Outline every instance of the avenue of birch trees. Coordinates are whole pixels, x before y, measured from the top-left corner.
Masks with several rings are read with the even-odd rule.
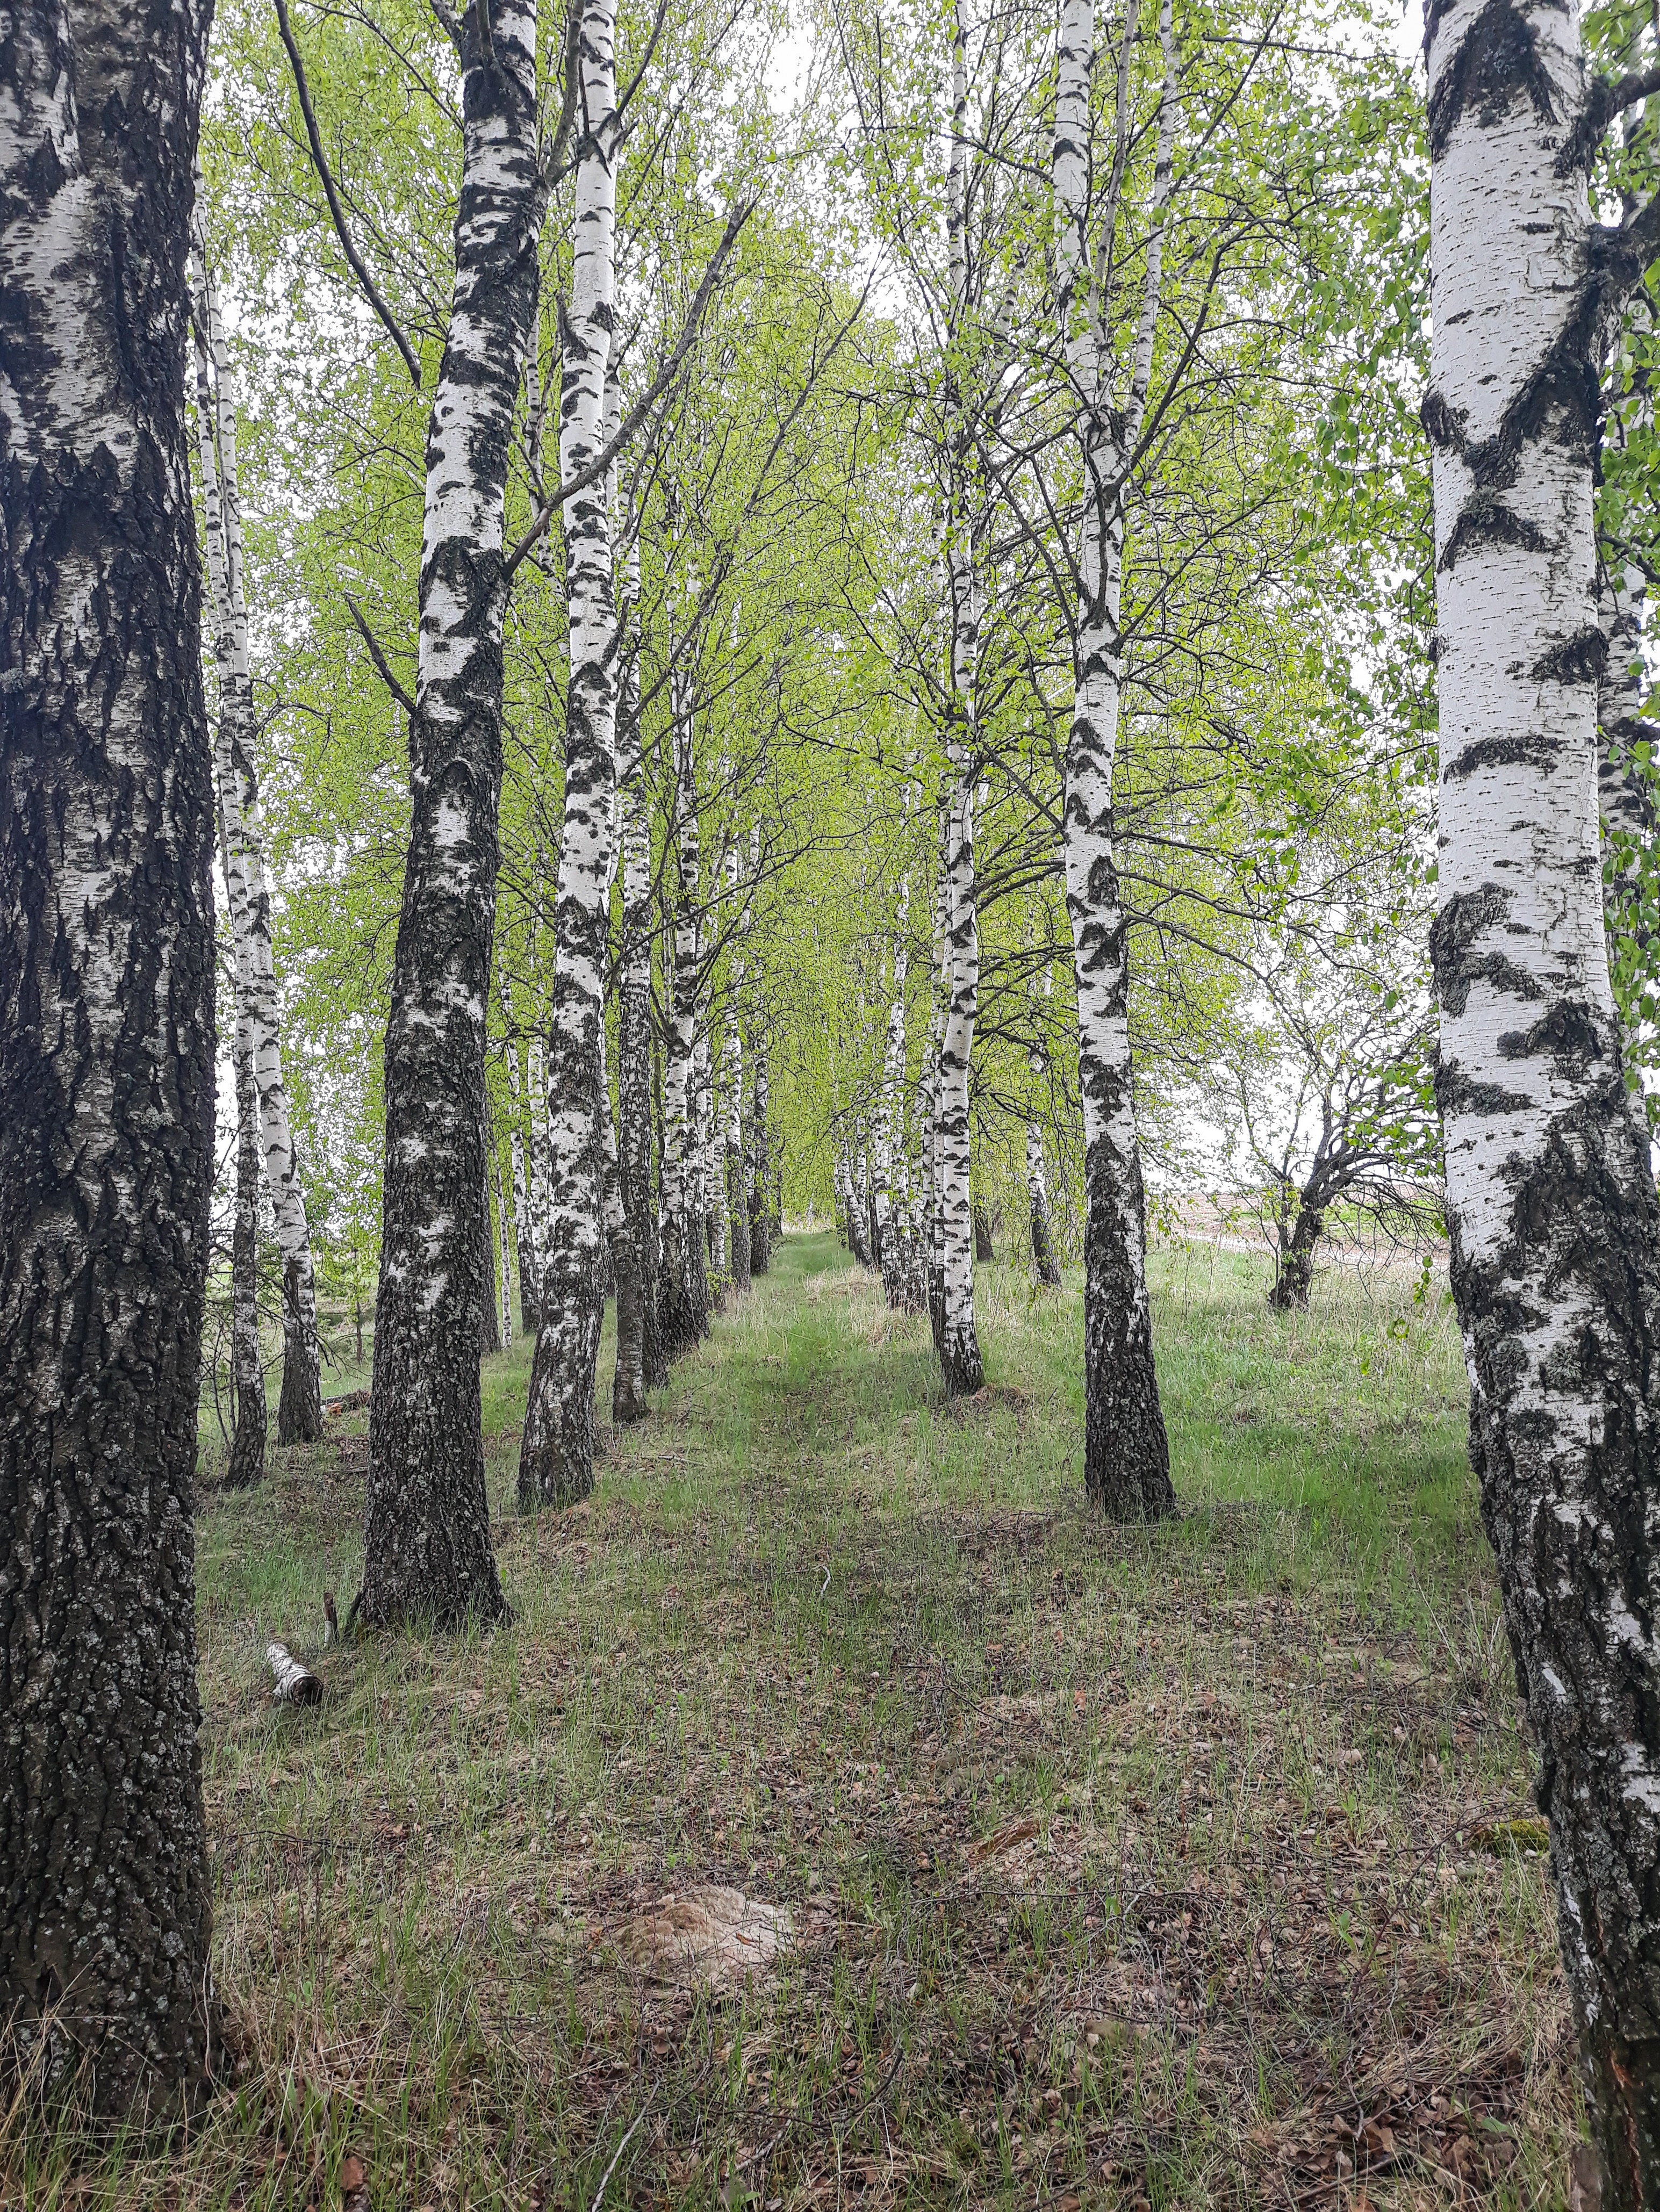
[[[502,1620],[480,1427],[480,1356],[522,1332],[533,1344],[516,1496],[533,1513],[589,1494],[600,1424],[648,1420],[671,1369],[769,1267],[787,1218],[831,1219],[895,1310],[928,1316],[943,1395],[982,1389],[975,1267],[996,1244],[1043,1295],[1080,1270],[1083,1485],[1102,1515],[1136,1522],[1177,1512],[1146,1276],[1150,1206],[1242,1167],[1273,1226],[1276,1305],[1305,1304],[1330,1227],[1445,1228],[1471,1384],[1471,1447],[1539,1773],[1602,2204],[1660,2200],[1660,1544],[1654,1366],[1660,1231],[1641,1079],[1654,1035],[1653,814],[1645,678],[1657,457],[1648,394],[1660,201],[1650,148],[1660,63],[1647,17],[1515,0],[1430,0],[1423,80],[1365,8],[1292,0],[1225,17],[1205,0],[838,0],[787,27],[739,1],[255,1],[27,3],[3,42],[5,777],[0,787],[0,2008],[93,2074],[103,2108],[200,2087],[216,2032],[194,1671],[192,1526],[201,1394],[224,1395],[229,1483],[321,1433],[333,1310],[372,1356],[363,1574],[347,1634]]]

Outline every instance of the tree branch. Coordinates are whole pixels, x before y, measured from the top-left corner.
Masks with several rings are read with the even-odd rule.
[[[723,267],[757,202],[753,198],[734,206],[728,216],[725,230],[703,274],[673,350],[650,386],[623,418],[613,437],[585,466],[544,498],[528,529],[504,562],[504,576],[510,580],[519,565],[538,541],[556,511],[605,474],[617,454],[623,448],[676,376],[693,343]]]
[[[412,719],[416,712],[415,702],[392,671],[382,649],[355,600],[347,593],[345,602],[367,646],[376,669],[392,696]]]
[[[398,348],[417,391],[422,387],[421,363],[352,242],[340,199],[326,161],[320,133],[310,96],[302,58],[289,22],[285,0],[273,0],[280,33],[289,58],[314,167],[322,185],[332,222],[348,262],[370,305]]]

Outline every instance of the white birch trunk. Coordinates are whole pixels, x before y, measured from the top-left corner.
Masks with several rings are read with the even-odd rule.
[[[702,1203],[710,1263],[715,1279],[723,1287],[729,1275],[727,1219],[724,1204],[724,1176],[721,1170],[721,1117],[714,1085],[714,1055],[711,1037],[706,1029],[700,1046]]]
[[[925,1255],[927,1298],[936,1353],[943,1357],[945,1316],[943,1190],[939,1114],[939,1074],[950,988],[950,950],[947,926],[947,881],[946,864],[948,809],[940,807],[939,850],[933,902],[933,949],[930,970],[931,1010],[928,1052],[925,1060],[921,1105],[923,1139],[923,1167],[927,1180]]]
[[[443,1626],[498,1620],[507,1610],[493,1554],[482,1427],[477,1328],[482,1290],[486,1020],[495,927],[502,751],[502,640],[511,577],[505,543],[508,468],[521,371],[535,322],[540,270],[538,246],[550,183],[540,146],[536,0],[496,0],[454,18],[460,64],[461,168],[453,234],[453,288],[426,437],[415,701],[410,720],[410,821],[386,1026],[381,1236],[366,1493],[364,1580],[356,1605],[366,1629],[422,1619]]]
[[[885,1297],[890,1307],[906,1311],[912,1304],[908,1181],[905,1159],[904,1085],[906,1065],[906,993],[909,969],[909,885],[908,878],[902,883],[895,927],[891,995],[885,1049],[879,1129],[879,1218],[882,1232],[879,1249]]]
[[[520,1320],[526,1331],[535,1331],[539,1317],[538,1294],[542,1274],[536,1216],[526,1182],[523,1091],[510,985],[504,972],[500,978],[500,990],[507,1035],[505,1056],[511,1115],[509,1142],[513,1188],[514,1229],[519,1260]]]
[[[314,1442],[323,1434],[313,1267],[284,1079],[267,880],[253,757],[254,711],[250,670],[234,378],[206,250],[199,172],[192,266],[197,321],[197,397],[210,586],[215,608],[219,710],[215,747],[216,781],[224,829],[227,885],[239,1001],[247,1008],[264,1158],[283,1270],[285,1358],[278,1413],[278,1443]]]
[[[496,1150],[493,1159],[500,1249],[500,1340],[503,1349],[510,1348],[513,1340],[512,1303],[512,1256],[508,1212],[500,1156]]]
[[[1059,1288],[1062,1278],[1054,1247],[1043,1135],[1037,1121],[1027,1121],[1025,1140],[1027,1180],[1033,1266],[1039,1284],[1047,1288]]]
[[[770,1147],[768,1116],[769,1085],[768,1017],[763,994],[755,992],[751,1000],[751,1110],[746,1166],[751,1274],[763,1274],[769,1269],[772,1237],[766,1194],[770,1164]],[[750,870],[751,883],[759,882],[763,854],[762,826],[759,819],[751,824],[750,837]]]
[[[570,679],[567,717],[564,799],[556,913],[556,963],[549,1020],[548,1110],[550,1184],[548,1255],[518,1480],[520,1505],[569,1504],[593,1489],[594,1381],[604,1302],[602,1115],[597,1085],[603,1078],[604,968],[608,935],[615,810],[615,603],[607,479],[604,475],[563,506],[569,615]],[[617,119],[614,0],[582,0],[576,51],[580,75],[573,274],[564,335],[559,454],[562,480],[574,478],[603,451],[614,316]]]
[[[1452,1280],[1473,1378],[1471,1440],[1518,1679],[1541,1756],[1537,1799],[1549,1818],[1560,1936],[1578,2025],[1603,2212],[1630,2212],[1660,2201],[1660,1474],[1655,1416],[1660,1231],[1650,1165],[1627,1098],[1607,953],[1599,852],[1596,678],[1606,649],[1597,621],[1593,479],[1599,427],[1594,332],[1618,268],[1591,223],[1580,120],[1587,97],[1577,12],[1536,0],[1433,0],[1427,19],[1433,325],[1430,387],[1422,410],[1433,456],[1441,801],[1437,915],[1431,940],[1441,1014],[1438,1094],[1444,1128]]]
[[[1085,1482],[1090,1494],[1116,1518],[1154,1517],[1174,1510],[1167,1440],[1157,1386],[1146,1268],[1145,1201],[1136,1132],[1128,1013],[1128,934],[1116,862],[1112,789],[1124,668],[1120,627],[1126,473],[1145,413],[1161,294],[1163,241],[1172,171],[1177,61],[1170,0],[1162,0],[1159,24],[1163,72],[1140,312],[1124,391],[1117,390],[1106,302],[1090,283],[1093,225],[1110,248],[1129,134],[1133,14],[1121,51],[1117,91],[1118,145],[1104,209],[1091,207],[1090,113],[1096,34],[1092,0],[1066,0],[1061,16],[1054,161],[1059,306],[1085,476],[1079,598],[1074,638],[1074,705],[1067,750],[1062,844],[1078,995],[1088,1221],[1085,1242]]]
[[[626,649],[621,656],[618,736],[623,773],[621,831],[623,876],[622,983],[619,1008],[619,1174],[628,1232],[627,1249],[618,1276],[617,1350],[612,1407],[613,1420],[626,1424],[645,1416],[648,1384],[662,1382],[657,1310],[657,1224],[652,1200],[652,1092],[651,1054],[652,897],[650,838],[633,703],[632,656]]]
[[[699,832],[696,814],[692,726],[689,710],[682,707],[675,714],[677,770],[674,951],[671,1028],[664,1074],[664,1146],[662,1169],[660,1323],[665,1356],[672,1361],[690,1349],[708,1330],[706,1279],[702,1261],[702,1227],[697,1174],[694,1059],[697,1008]]]
[[[746,900],[739,932],[739,946],[733,960],[731,1000],[725,1029],[723,1065],[724,1119],[723,1125],[723,1194],[730,1244],[730,1275],[734,1288],[742,1293],[751,1287],[749,1212],[745,1177],[742,1100],[744,1070],[742,1033],[746,953],[751,915]],[[727,853],[727,887],[729,898],[736,896],[741,866],[740,851],[735,840]]]

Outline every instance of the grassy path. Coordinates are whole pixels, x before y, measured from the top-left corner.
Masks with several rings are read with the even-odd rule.
[[[243,2081],[170,2166],[123,2165],[121,2202],[335,2207],[342,2159],[361,2158],[374,2207],[593,2206],[661,2206],[1399,2204],[1558,2203],[1570,2106],[1553,1933],[1490,1579],[1463,1459],[1462,1370],[1448,1317],[1404,1285],[1327,1285],[1310,1318],[1271,1316],[1249,1263],[1207,1252],[1158,1258],[1159,1349],[1184,1520],[1155,1533],[1107,1530],[1079,1497],[1078,1293],[1038,1300],[1013,1268],[980,1274],[988,1389],[963,1407],[941,1404],[925,1323],[893,1320],[829,1238],[794,1237],[636,1431],[610,1434],[594,1499],[570,1515],[523,1522],[510,1507],[528,1350],[486,1363],[488,1455],[513,1626],[487,1639],[415,1639],[326,1656],[328,1700],[314,1715],[273,1713],[259,1662],[269,1634],[316,1653],[322,1588],[355,1589],[364,1439],[280,1455],[259,1496],[208,1498],[200,1523],[204,1757],[219,1896],[221,1981],[235,2004]],[[654,1972],[644,1915],[703,1884],[788,1914],[794,1942],[770,1973],[723,1996]]]

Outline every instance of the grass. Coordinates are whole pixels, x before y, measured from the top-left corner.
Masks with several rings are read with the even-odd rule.
[[[521,1520],[511,1503],[528,1347],[485,1363],[488,1466],[512,1626],[486,1638],[408,1638],[319,1656],[322,1589],[356,1588],[365,1416],[334,1417],[337,1442],[276,1455],[261,1492],[206,1496],[198,1525],[203,1741],[217,1896],[217,1975],[234,2020],[238,2081],[165,2153],[15,2129],[0,2154],[0,2200],[31,2205],[336,2208],[349,2153],[380,2208],[947,2206],[1560,2205],[1573,2112],[1554,1924],[1491,1572],[1464,1454],[1465,1382],[1451,1317],[1407,1276],[1334,1271],[1305,1317],[1269,1312],[1261,1264],[1201,1246],[1155,1255],[1158,1346],[1183,1520],[1153,1531],[1104,1528],[1080,1498],[1079,1294],[1034,1294],[1016,1267],[982,1268],[976,1292],[988,1388],[974,1401],[942,1403],[926,1323],[892,1316],[827,1237],[793,1238],[636,1430],[607,1432],[593,1500],[568,1515]],[[732,1887],[791,1913],[797,1940],[772,1977],[721,1998],[650,1979],[630,1945],[642,1910],[696,1882]],[[261,1656],[273,1633],[318,1663],[330,1694],[315,1713],[274,1711]]]

